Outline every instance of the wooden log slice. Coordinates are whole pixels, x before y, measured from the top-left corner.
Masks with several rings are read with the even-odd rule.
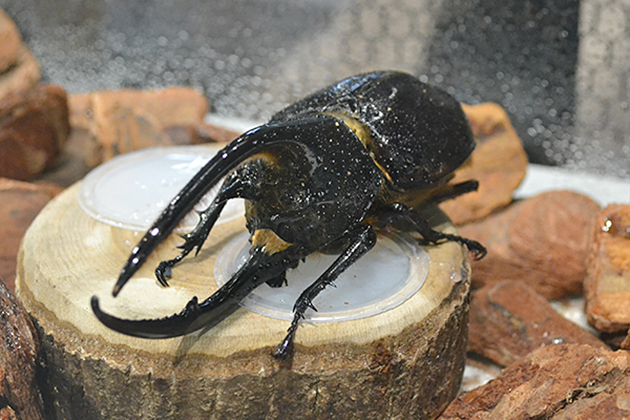
[[[169,289],[158,287],[152,271],[159,261],[174,256],[181,239],[175,234],[160,246],[115,300],[110,294],[120,268],[142,233],[116,228],[97,221],[83,212],[77,201],[78,183],[57,197],[38,216],[24,238],[19,258],[17,283],[19,296],[35,320],[40,333],[48,374],[45,394],[56,418],[73,419],[178,419],[344,419],[431,418],[437,416],[457,394],[464,367],[466,350],[470,270],[465,250],[454,242],[426,248],[431,260],[425,286],[400,306],[368,318],[332,323],[304,324],[299,327],[293,356],[283,363],[272,358],[270,354],[287,330],[288,322],[259,315],[242,308],[211,329],[179,338],[155,340],[133,338],[111,331],[98,322],[90,308],[90,296],[97,294],[103,308],[119,316],[137,318],[160,317],[180,311],[192,296],[207,297],[217,288],[211,273],[219,249],[244,230],[244,218],[216,226],[200,254],[176,266]],[[438,221],[438,229],[455,231],[444,215],[436,210],[433,219]]]

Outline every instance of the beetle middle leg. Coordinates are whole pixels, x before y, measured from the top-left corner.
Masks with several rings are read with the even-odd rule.
[[[371,225],[361,225],[357,228],[347,234],[350,244],[344,251],[322,275],[306,289],[302,292],[296,301],[293,309],[294,313],[294,317],[285,338],[278,346],[273,356],[279,359],[284,359],[288,354],[292,346],[299,323],[304,317],[305,311],[310,308],[316,311],[313,301],[315,297],[336,279],[344,271],[361,257],[374,247],[376,243],[376,234]]]

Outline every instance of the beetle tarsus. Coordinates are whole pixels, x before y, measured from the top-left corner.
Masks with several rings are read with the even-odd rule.
[[[186,240],[183,244],[176,246],[183,251],[177,256],[172,259],[161,261],[155,270],[155,275],[159,283],[163,286],[168,286],[167,279],[171,277],[172,273],[172,268],[190,253],[193,249],[197,249],[195,255],[198,254],[209,233],[226,204],[226,201],[220,194],[207,209],[201,212],[197,212],[200,218],[198,223],[192,231],[179,236]]]
[[[419,232],[423,237],[420,243],[435,245],[448,241],[453,241],[465,246],[474,255],[474,259],[478,260],[482,258],[486,255],[487,251],[483,245],[476,241],[461,236],[437,231],[432,229],[425,222],[419,230]]]
[[[285,360],[291,352],[293,348],[294,339],[298,323],[294,324],[292,323],[288,330],[287,334],[281,343],[277,345],[275,352],[271,355],[275,358],[279,360]]]
[[[472,253],[475,260],[478,260],[484,257],[488,253],[484,246],[477,241],[473,240],[457,235],[449,234],[432,230],[431,233],[425,232],[427,236],[423,237],[425,241],[433,245],[435,245],[447,241],[453,241],[465,246]]]

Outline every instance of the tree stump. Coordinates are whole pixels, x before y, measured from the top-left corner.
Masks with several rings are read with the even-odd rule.
[[[98,322],[90,308],[90,296],[99,295],[103,307],[120,316],[132,318],[162,317],[180,311],[192,296],[207,297],[217,288],[211,273],[219,249],[244,230],[244,218],[216,226],[199,255],[176,266],[170,288],[157,287],[152,270],[162,260],[175,256],[181,239],[175,234],[161,245],[115,300],[110,294],[121,266],[143,233],[116,228],[93,219],[81,210],[77,200],[78,183],[61,194],[42,211],[24,237],[18,261],[17,293],[35,321],[40,334],[47,372],[47,389],[43,389],[53,418],[84,419],[180,418],[185,419],[352,419],[431,418],[437,416],[456,395],[464,369],[467,332],[470,270],[465,249],[452,242],[426,248],[430,259],[429,273],[423,287],[403,304],[378,315],[351,321],[300,325],[292,358],[283,362],[273,359],[270,354],[287,330],[288,322],[259,315],[241,308],[211,329],[177,338],[153,340],[130,337],[111,331]],[[438,229],[455,232],[447,218],[437,208],[432,217]]]

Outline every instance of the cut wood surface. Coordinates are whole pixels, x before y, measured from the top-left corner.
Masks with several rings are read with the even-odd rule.
[[[134,318],[162,317],[180,311],[193,295],[203,299],[216,290],[212,274],[217,252],[244,229],[244,218],[216,226],[199,255],[175,267],[170,288],[158,287],[152,272],[160,260],[175,256],[181,239],[175,234],[159,247],[116,299],[110,294],[120,268],[143,233],[119,229],[96,221],[83,212],[77,202],[78,184],[58,196],[41,212],[26,234],[20,251],[17,273],[18,294],[39,328],[48,371],[47,388],[58,418],[165,418],[294,419],[341,418],[346,419],[435,418],[457,393],[465,361],[468,310],[469,270],[465,249],[453,242],[426,248],[430,258],[429,274],[423,287],[400,306],[369,318],[333,323],[304,324],[299,328],[293,357],[282,363],[269,355],[286,332],[288,322],[263,316],[240,308],[214,328],[183,337],[158,340],[139,339],[113,332],[99,323],[90,310],[90,296],[99,295],[103,308],[118,316]],[[455,231],[443,214],[437,212],[432,219],[440,221],[437,229]]]

